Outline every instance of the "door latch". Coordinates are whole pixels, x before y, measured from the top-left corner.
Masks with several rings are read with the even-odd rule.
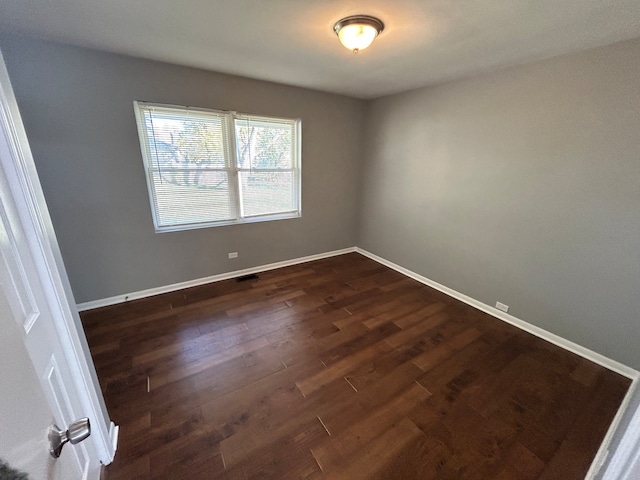
[[[55,424],[50,427],[48,437],[50,444],[50,453],[54,458],[58,458],[60,456],[63,446],[68,442],[72,444],[77,444],[90,436],[91,430],[89,418],[82,418],[70,424],[67,430],[63,431]]]

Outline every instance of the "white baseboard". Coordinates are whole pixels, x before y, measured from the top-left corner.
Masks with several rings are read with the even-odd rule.
[[[88,302],[77,304],[78,311],[84,311],[134,300],[171,292],[182,289],[220,281],[294,265],[354,252],[359,253],[371,259],[452,297],[560,347],[583,357],[633,380],[640,377],[640,372],[623,364],[566,339],[499,310],[475,299],[365,250],[358,247],[351,247],[342,249],[283,261],[224,273],[192,280],[120,295]]]
[[[187,288],[220,281],[294,265],[354,252],[357,250],[354,246],[348,248],[302,257],[254,267],[238,270],[173,284],[115,296],[107,298],[77,304],[77,308],[80,312],[93,309],[122,303],[133,300],[171,292]]]
[[[640,376],[640,372],[623,364],[566,339],[499,310],[475,299],[443,285],[356,246],[355,251],[377,262],[403,274],[469,305],[517,327],[564,349],[572,352],[591,361],[633,380]]]
[[[109,434],[112,444],[114,455],[115,457],[115,452],[117,451],[119,434],[119,428],[121,428],[117,425],[112,421],[111,421],[109,430]]]

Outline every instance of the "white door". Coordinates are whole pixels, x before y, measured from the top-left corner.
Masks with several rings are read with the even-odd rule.
[[[0,411],[0,459],[11,467],[26,472],[34,480],[50,480],[99,479],[100,465],[110,463],[115,452],[117,429],[109,419],[99,387],[87,346],[56,240],[3,58],[0,52]],[[58,460],[49,455],[48,429],[54,422],[64,431],[72,421],[87,416],[91,424],[91,436],[76,445],[66,444]]]

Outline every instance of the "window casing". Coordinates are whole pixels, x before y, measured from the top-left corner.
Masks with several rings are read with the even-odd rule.
[[[301,123],[299,119],[285,119],[187,107],[155,104],[135,101],[134,106],[155,231],[162,232],[301,217]]]

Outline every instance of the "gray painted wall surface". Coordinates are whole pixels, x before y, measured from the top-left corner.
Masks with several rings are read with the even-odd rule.
[[[640,369],[640,111],[640,39],[568,56],[564,56],[471,79],[378,99],[368,105],[365,136],[367,143],[360,203],[359,246],[492,306],[497,300],[510,305],[513,315],[631,366]]]
[[[83,302],[204,277],[220,273],[353,246],[356,238],[357,194],[353,186],[358,180],[364,102],[346,97],[89,50],[10,37],[0,40],[56,232],[77,303]],[[154,233],[132,102],[136,100],[203,107],[302,119],[302,218],[159,234]],[[238,260],[228,260],[227,252],[239,251]]]

